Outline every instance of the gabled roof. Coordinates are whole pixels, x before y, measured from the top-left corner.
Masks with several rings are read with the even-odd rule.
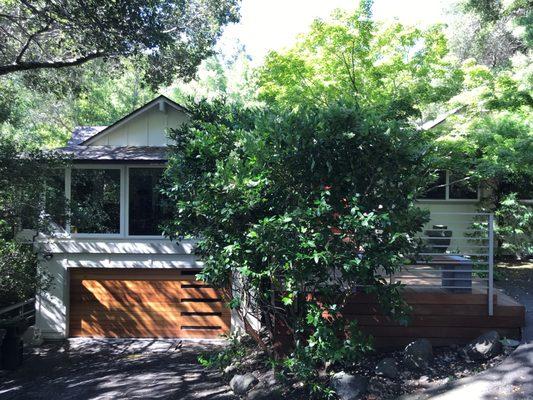
[[[99,138],[111,132],[126,122],[147,110],[159,103],[163,102],[169,105],[173,108],[180,111],[187,112],[186,108],[175,102],[167,97],[163,95],[159,95],[159,96],[128,114],[114,123],[108,126],[97,132],[93,135],[76,144],[83,145],[87,145]]]

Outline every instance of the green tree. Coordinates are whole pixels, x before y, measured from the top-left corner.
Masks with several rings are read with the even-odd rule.
[[[372,21],[367,2],[363,2],[360,10],[354,14],[348,14],[338,11],[329,22],[318,20],[314,22],[309,33],[302,37],[293,47],[282,53],[273,52],[268,55],[259,75],[260,95],[265,101],[277,103],[289,108],[296,108],[303,104],[327,105],[340,99],[349,99],[361,107],[373,109],[377,118],[395,118],[418,117],[425,104],[447,100],[460,89],[462,77],[459,70],[445,58],[448,51],[445,37],[440,27],[433,27],[425,30],[394,24],[385,27]]]
[[[494,0],[464,0],[457,2],[450,14],[451,20],[449,29],[450,47],[453,53],[462,61],[473,57],[478,62],[491,68],[501,69],[510,67],[512,57],[518,54],[527,55],[533,41],[533,9],[529,0],[514,0],[510,1]]]
[[[286,360],[286,366],[310,380],[316,367],[327,361],[350,363],[368,348],[368,341],[357,331],[355,323],[349,324],[339,313],[356,286],[361,285],[369,292],[376,293],[387,311],[399,319],[406,316],[397,285],[387,283],[383,277],[405,263],[404,256],[414,249],[413,236],[426,220],[426,213],[414,206],[415,193],[424,185],[426,143],[421,132],[400,120],[378,120],[367,111],[351,104],[339,102],[324,108],[311,107],[294,111],[276,109],[252,110],[216,101],[190,105],[191,122],[175,130],[173,136],[177,143],[172,149],[167,175],[168,183],[167,193],[175,206],[172,221],[166,233],[173,237],[189,236],[199,238],[198,252],[206,265],[201,274],[204,280],[218,287],[228,287],[232,277],[237,290],[231,304],[242,312],[239,303],[259,308],[258,316],[274,339],[279,339],[278,332],[288,329],[287,339],[295,354]],[[342,334],[348,325],[352,333],[347,337]],[[274,345],[274,351],[279,357],[282,350]]]
[[[14,72],[48,68],[59,68],[78,65],[99,58],[139,56],[146,60],[146,77],[155,86],[169,82],[176,76],[191,77],[202,60],[213,53],[213,46],[220,35],[224,25],[238,20],[238,0],[190,0],[186,1],[166,0],[135,0],[114,2],[98,0],[81,1],[77,0],[61,1],[57,0],[20,1],[5,0],[0,3],[0,76]]]

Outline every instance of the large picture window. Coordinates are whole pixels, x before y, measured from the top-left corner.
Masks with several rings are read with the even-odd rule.
[[[121,175],[120,169],[92,169],[74,168],[71,174],[71,199],[70,203],[71,211],[71,233],[96,234],[119,234],[121,225],[120,223]]]
[[[438,171],[437,179],[426,192],[419,197],[419,200],[478,200],[478,187],[474,185],[468,180],[462,179],[462,177],[452,173],[449,171]]]
[[[128,218],[129,231],[129,235],[161,235],[161,231],[160,226],[164,220],[166,208],[164,204],[163,197],[160,192],[160,183],[162,176],[163,168],[129,168],[129,214]]]

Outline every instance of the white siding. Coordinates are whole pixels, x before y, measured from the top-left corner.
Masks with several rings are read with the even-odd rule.
[[[158,104],[154,106],[138,115],[137,115],[114,128],[92,143],[90,145],[135,146],[166,146],[168,143],[167,130],[178,126],[188,118],[185,113],[167,105],[164,111],[160,111]]]

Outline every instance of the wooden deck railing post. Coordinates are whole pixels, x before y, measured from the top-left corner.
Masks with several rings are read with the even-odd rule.
[[[489,218],[488,225],[489,245],[488,262],[489,266],[488,281],[488,313],[491,317],[494,313],[493,284],[494,250],[494,216],[491,212],[488,217]]]

